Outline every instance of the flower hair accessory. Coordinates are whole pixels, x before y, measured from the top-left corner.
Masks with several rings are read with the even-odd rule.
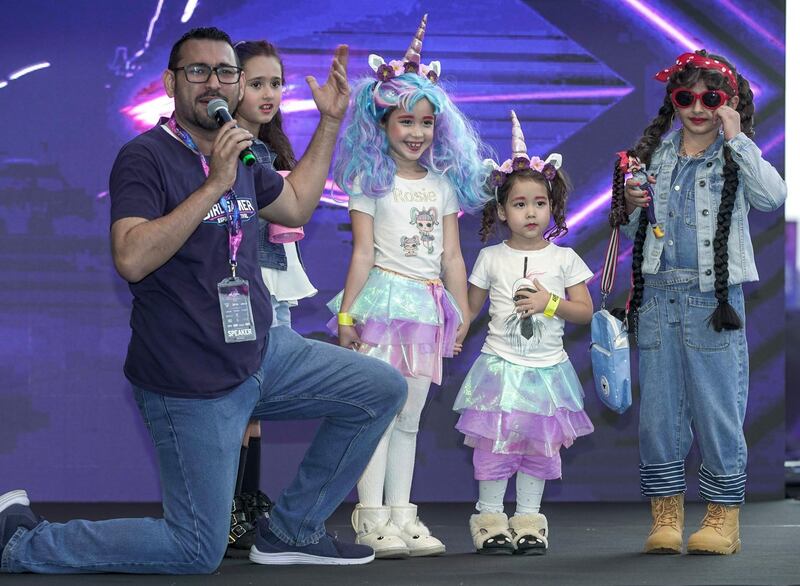
[[[734,91],[738,93],[738,84],[736,75],[728,65],[719,60],[706,56],[700,55],[695,53],[687,52],[677,57],[675,64],[668,68],[661,70],[654,76],[656,80],[666,83],[673,74],[683,70],[690,64],[696,68],[703,69],[711,69],[719,71],[728,81]]]
[[[552,188],[551,181],[555,179],[558,170],[562,164],[562,155],[558,153],[552,153],[544,161],[537,156],[530,157],[527,153],[527,149],[520,123],[513,109],[511,113],[512,129],[512,157],[500,164],[488,158],[483,162],[494,169],[489,174],[489,184],[495,189],[495,198],[497,198],[497,189],[505,183],[509,175],[516,171],[522,171],[530,169],[539,173],[547,180],[548,188]]]
[[[402,60],[393,60],[388,63],[381,57],[375,54],[370,54],[368,60],[370,67],[374,71],[379,82],[385,82],[405,73],[416,73],[428,79],[433,83],[437,82],[441,73],[441,66],[439,61],[433,61],[426,65],[421,63],[421,50],[427,22],[427,13],[422,18],[420,25],[413,39]]]

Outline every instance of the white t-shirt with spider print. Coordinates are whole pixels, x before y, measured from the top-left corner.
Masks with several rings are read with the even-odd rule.
[[[525,251],[513,249],[504,242],[481,250],[468,281],[481,289],[489,290],[489,310],[490,320],[488,334],[481,352],[499,356],[508,361],[522,366],[537,367],[553,366],[569,358],[563,347],[564,320],[558,317],[548,318],[542,312],[520,321],[512,298],[520,288],[530,287],[535,279],[548,291],[564,299],[567,288],[590,279],[594,274],[573,249],[550,244],[538,251]]]
[[[443,217],[460,211],[456,194],[447,178],[429,171],[424,178],[415,180],[395,176],[393,187],[385,196],[378,198],[361,195],[350,195],[349,209],[365,213],[373,217],[373,231],[376,266],[419,279],[439,279],[441,272],[441,259],[443,252]]]

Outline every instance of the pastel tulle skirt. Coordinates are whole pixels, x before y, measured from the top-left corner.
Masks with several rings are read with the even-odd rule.
[[[361,352],[389,363],[405,376],[414,377],[430,377],[435,384],[441,384],[442,372],[442,357],[452,357],[457,329],[463,319],[452,295],[444,287],[440,280],[424,280],[411,278],[395,272],[373,267],[364,286],[352,304],[348,312],[356,322],[356,328],[362,343]],[[326,305],[335,314],[339,313],[343,292],[341,292]],[[327,324],[332,333],[338,333],[337,319],[335,315]]]
[[[570,360],[548,367],[527,367],[511,363],[498,356],[481,353],[465,378],[454,405],[454,410],[462,413],[455,427],[464,434],[466,445],[497,454],[515,454],[550,457],[555,456],[562,447],[569,447],[577,437],[591,433],[594,428],[584,409],[582,387]]]

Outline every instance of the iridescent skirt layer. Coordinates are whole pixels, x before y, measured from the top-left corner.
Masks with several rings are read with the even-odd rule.
[[[492,453],[552,457],[558,454],[561,447],[569,447],[577,437],[589,434],[595,429],[584,410],[583,392],[578,376],[569,360],[550,367],[529,367],[513,364],[498,356],[481,353],[465,378],[454,405],[454,410],[462,413],[455,427],[465,435],[465,445]]]
[[[361,352],[389,363],[405,376],[414,377],[430,377],[435,384],[441,384],[442,370],[442,357],[452,357],[457,329],[461,322],[461,315],[452,296],[438,280],[426,281],[411,278],[373,266],[365,284],[348,311],[356,323],[356,329],[362,342]],[[334,314],[339,312],[343,291],[326,304]],[[338,333],[337,319],[335,315],[327,324],[334,334]]]

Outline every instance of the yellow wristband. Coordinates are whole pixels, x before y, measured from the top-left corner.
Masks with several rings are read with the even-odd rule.
[[[349,313],[344,312],[340,312],[338,315],[338,325],[349,326],[354,326],[354,321],[352,317]]]
[[[551,292],[550,298],[544,310],[544,315],[551,318],[555,316],[558,307],[561,300],[561,298],[555,294]]]

